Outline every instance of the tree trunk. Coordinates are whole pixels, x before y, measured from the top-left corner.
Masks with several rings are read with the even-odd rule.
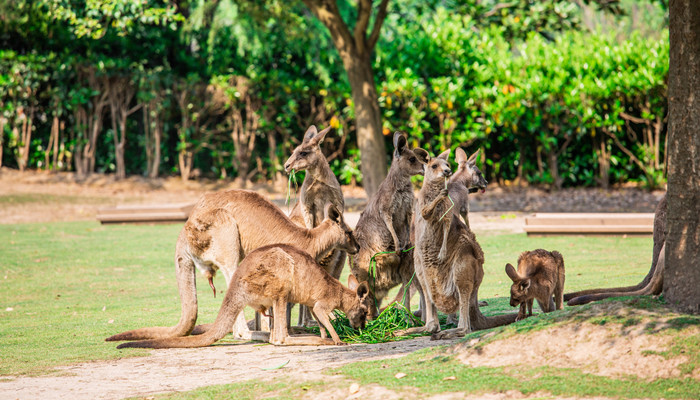
[[[150,178],[154,179],[158,177],[161,154],[161,142],[163,125],[158,104],[161,97],[157,97],[149,102],[144,104],[143,113],[143,121],[145,138],[146,156],[146,175]]]
[[[2,166],[4,147],[4,132],[5,126],[7,122],[6,118],[1,115],[0,116],[0,169]]]
[[[378,103],[378,98],[370,60],[368,55],[362,57],[356,54],[349,62],[345,62],[346,69],[351,87],[355,111],[358,146],[360,153],[361,169],[363,177],[363,185],[368,197],[372,196],[386,176],[387,170],[387,158],[386,149],[382,133],[381,114]]]
[[[356,19],[352,32],[342,17],[336,1],[302,0],[312,12],[328,29],[334,44],[343,62],[351,87],[355,111],[358,146],[360,151],[363,186],[369,198],[374,194],[387,174],[387,155],[382,133],[381,116],[373,74],[371,53],[376,45],[387,10],[389,0],[382,0],[376,9],[373,26],[369,28],[374,8],[371,0],[361,0],[357,2]]]
[[[30,105],[28,112],[23,112],[23,115],[19,142],[18,140],[17,156],[16,158],[20,171],[24,171],[28,164],[29,154],[33,127],[34,107]]]
[[[695,0],[671,0],[669,4],[670,52],[669,85],[669,116],[668,215],[666,243],[666,268],[664,276],[664,297],[676,310],[700,315],[700,134],[699,130],[700,122],[700,9]]]

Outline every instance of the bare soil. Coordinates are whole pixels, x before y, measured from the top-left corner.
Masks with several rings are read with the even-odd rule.
[[[289,378],[299,382],[310,380],[334,381],[340,378],[320,374],[325,370],[353,362],[402,356],[425,347],[456,344],[450,341],[437,343],[425,337],[395,343],[334,347],[279,347],[249,343],[215,345],[206,348],[154,350],[149,357],[127,358],[111,361],[84,363],[63,367],[50,376],[30,377],[3,377],[0,381],[0,398],[34,399],[38,398],[113,399],[195,389],[202,386],[239,382],[253,379],[262,381]],[[84,181],[66,173],[20,172],[3,168],[0,172],[0,224],[81,220],[94,220],[98,208],[120,204],[192,203],[205,192],[233,187],[227,182],[183,182],[177,178],[150,180],[133,177],[119,182],[107,175],[96,175]],[[667,337],[644,335],[632,329],[623,336],[604,326],[588,325],[584,327],[564,326],[489,344],[477,351],[471,343],[453,348],[465,365],[513,365],[525,363],[533,365],[573,366],[601,375],[635,374],[648,378],[676,376],[678,360],[642,355],[643,350],[663,350],[669,346]],[[538,189],[495,189],[473,199],[472,226],[477,230],[521,231],[524,212],[577,210],[598,211],[633,211],[652,212],[661,194],[632,188],[605,192],[597,190],[569,190],[552,194]],[[349,389],[332,389],[322,393],[308,393],[309,398],[339,399],[344,398],[419,398],[417,393],[404,392],[398,393],[376,385]],[[362,189],[344,188],[350,212],[356,218],[366,202]],[[517,391],[477,396],[488,399],[521,399],[527,397]],[[269,186],[253,187],[282,203],[285,195]],[[475,398],[458,393],[430,397],[434,399]],[[266,370],[287,363],[282,369]],[[528,397],[541,397],[540,393]]]

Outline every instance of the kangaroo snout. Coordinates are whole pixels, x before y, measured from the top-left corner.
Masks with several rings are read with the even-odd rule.
[[[450,177],[452,175],[452,171],[449,169],[445,169],[444,168],[443,173],[445,177]]]

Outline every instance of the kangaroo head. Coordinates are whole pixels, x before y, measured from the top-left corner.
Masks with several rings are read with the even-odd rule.
[[[399,132],[395,132],[393,140],[394,146],[395,147],[392,164],[396,164],[400,170],[405,171],[410,175],[422,175],[424,171],[424,166],[427,162],[429,158],[428,152],[421,148],[409,149],[407,144],[407,140],[406,136]]]
[[[350,309],[346,311],[346,315],[348,318],[351,326],[356,329],[364,329],[366,322],[368,318],[375,318],[378,313],[374,300],[374,297],[370,291],[368,283],[366,282],[359,283],[353,274],[351,273],[348,278],[348,288],[356,292],[357,301]]]
[[[452,173],[448,160],[450,152],[450,150],[448,149],[436,157],[430,158],[426,166],[426,169],[424,182],[431,182],[437,180],[443,180],[450,177]]]
[[[480,150],[478,150],[468,157],[462,148],[458,147],[455,153],[455,159],[458,165],[458,167],[452,179],[465,183],[463,184],[469,189],[474,188],[479,189],[483,192],[486,188],[488,181],[483,177],[482,173],[476,165],[476,160]]]
[[[511,290],[510,306],[515,307],[531,298],[530,294],[531,280],[529,277],[521,277],[512,265],[509,262],[506,266],[506,272],[513,282]]]
[[[305,134],[302,143],[294,149],[293,153],[285,163],[284,166],[286,172],[288,173],[293,169],[297,171],[305,170],[312,167],[322,161],[325,162],[325,158],[321,150],[320,145],[326,135],[330,129],[330,127],[318,132],[316,127],[313,125],[308,128]]]
[[[359,252],[360,247],[354,236],[353,231],[345,222],[342,214],[335,205],[331,203],[327,203],[324,210],[325,219],[328,220],[335,231],[338,237],[342,238],[335,247],[336,249],[345,251],[349,254],[353,255]]]

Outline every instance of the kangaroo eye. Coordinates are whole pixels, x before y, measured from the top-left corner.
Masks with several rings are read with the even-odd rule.
[[[435,164],[431,166],[433,167],[431,168],[436,169],[437,167],[437,165]]]
[[[303,151],[298,154],[302,157],[306,157],[308,154],[308,152]]]
[[[414,157],[412,157],[408,160],[412,163],[414,163],[418,160]]]

